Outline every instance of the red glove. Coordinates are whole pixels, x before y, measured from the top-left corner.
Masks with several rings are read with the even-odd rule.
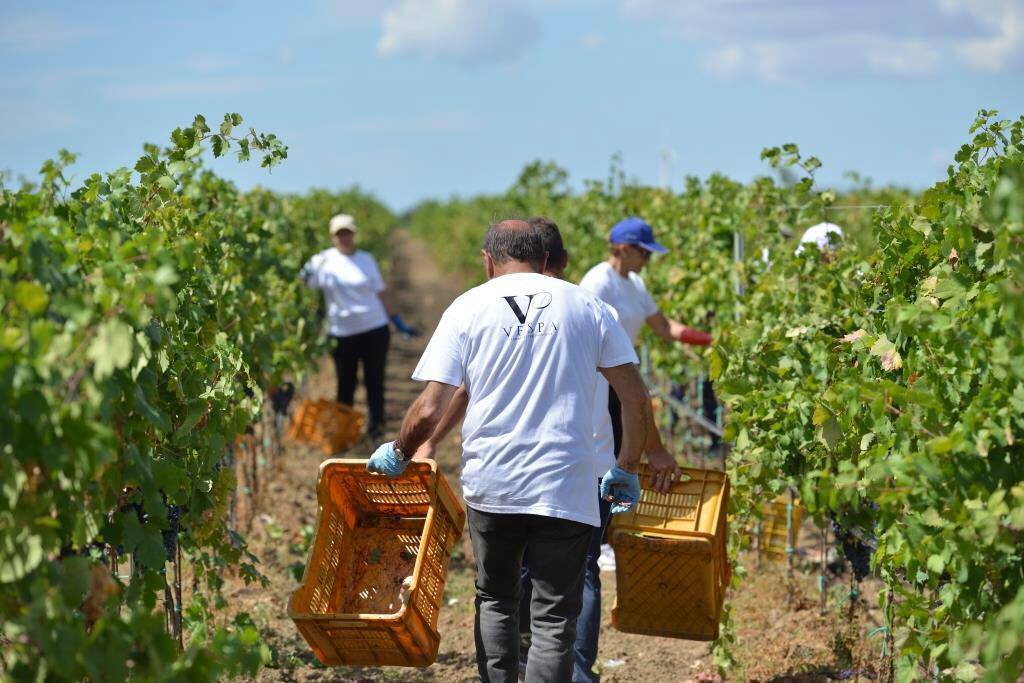
[[[708,333],[702,332],[685,326],[678,338],[680,342],[692,345],[701,346],[710,346],[713,337]]]

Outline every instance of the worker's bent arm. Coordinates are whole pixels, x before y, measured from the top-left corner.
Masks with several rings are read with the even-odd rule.
[[[432,434],[447,410],[457,387],[439,382],[430,381],[409,408],[403,420],[398,439],[394,444],[406,454],[413,454]]]
[[[689,327],[675,320],[669,319],[659,312],[646,318],[645,321],[656,335],[669,341],[676,341],[692,345],[709,346],[712,338],[710,334]]]
[[[667,493],[673,484],[682,473],[676,462],[674,457],[665,447],[661,439],[659,430],[655,421],[653,410],[648,412],[650,417],[644,451],[650,468],[651,487],[661,493]]]
[[[599,368],[619,398],[622,411],[622,441],[618,458],[618,466],[629,472],[636,472],[643,452],[647,436],[647,430],[650,423],[650,400],[645,386],[636,365],[629,363],[609,368]]]

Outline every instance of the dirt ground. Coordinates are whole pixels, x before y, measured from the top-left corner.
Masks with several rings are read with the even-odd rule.
[[[274,663],[260,674],[260,681],[420,681],[459,682],[476,680],[473,635],[473,569],[468,534],[464,534],[451,562],[448,582],[439,618],[440,650],[436,664],[424,669],[325,667],[319,664],[287,614],[287,602],[300,577],[316,515],[316,472],[324,454],[291,442],[266,472],[246,536],[270,587],[246,586],[238,577],[229,577],[224,592],[231,609],[249,613],[264,633],[274,653]],[[789,596],[784,566],[766,562],[728,595],[737,639],[732,649],[739,665],[729,675],[729,680],[784,681],[873,680],[882,638],[865,634],[879,625],[877,610],[859,609],[852,621],[846,616],[847,588],[841,584],[829,589],[829,611],[819,616],[816,571],[812,568],[796,572],[794,596]],[[411,340],[392,338],[387,377],[387,409],[390,437],[420,387],[408,378],[441,312],[462,289],[435,266],[424,243],[399,233],[390,279],[397,306],[409,323],[425,333]],[[603,680],[610,682],[718,681],[709,643],[626,634],[611,628],[610,611],[615,591],[614,572],[603,572],[603,621],[599,658]],[[307,397],[330,397],[334,390],[334,371],[327,358],[302,389]],[[451,485],[458,492],[458,435],[452,435],[436,456]],[[352,449],[345,457],[368,457],[374,445],[363,442]],[[814,548],[814,530],[807,526],[801,545]],[[810,566],[818,555],[811,553],[800,560]],[[875,603],[873,592],[865,587],[861,590]]]

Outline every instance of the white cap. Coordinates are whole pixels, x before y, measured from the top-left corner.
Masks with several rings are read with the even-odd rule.
[[[819,251],[831,249],[830,235],[836,235],[836,241],[841,241],[844,237],[844,233],[840,227],[832,223],[823,222],[812,226],[805,231],[800,239],[800,243],[797,248],[795,253],[802,253],[805,244],[814,243]]]
[[[357,230],[354,218],[353,216],[346,214],[337,214],[330,219],[329,230],[331,236],[342,230],[349,230],[354,233]]]

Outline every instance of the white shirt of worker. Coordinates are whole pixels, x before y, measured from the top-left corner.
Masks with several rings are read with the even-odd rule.
[[[600,479],[605,473],[615,465],[616,461],[614,450],[614,436],[609,411],[609,384],[602,374],[598,374],[593,409],[593,423],[594,427],[596,479]],[[618,321],[618,312],[605,302],[599,301],[605,309]]]
[[[618,320],[625,329],[632,343],[637,344],[639,333],[647,318],[657,313],[659,309],[647,289],[641,277],[637,273],[631,272],[624,278],[607,261],[596,265],[588,271],[580,282],[580,286],[614,308],[618,315]]]
[[[467,505],[482,512],[505,514],[532,514],[572,520],[596,527],[600,524],[594,474],[593,404],[598,368],[638,362],[625,331],[591,294],[570,283],[536,273],[515,273],[497,277],[457,298],[443,315],[412,377],[416,380],[466,386],[469,400],[462,430],[462,486]]]
[[[618,319],[633,344],[637,342],[640,331],[648,317],[658,313],[658,308],[640,276],[632,272],[624,278],[607,262],[602,262],[590,269],[580,282],[580,286],[593,294],[614,309]],[[596,462],[600,477],[615,463],[613,431],[608,405],[609,386],[602,375],[598,380],[598,387],[593,410],[593,420],[597,453]]]
[[[386,325],[388,321],[387,314],[378,294],[386,288],[373,256],[366,251],[358,250],[353,255],[346,255],[335,248],[330,248],[312,257],[302,270],[302,276],[311,288],[322,290],[327,308],[327,316],[330,336],[345,337],[363,333]]]

